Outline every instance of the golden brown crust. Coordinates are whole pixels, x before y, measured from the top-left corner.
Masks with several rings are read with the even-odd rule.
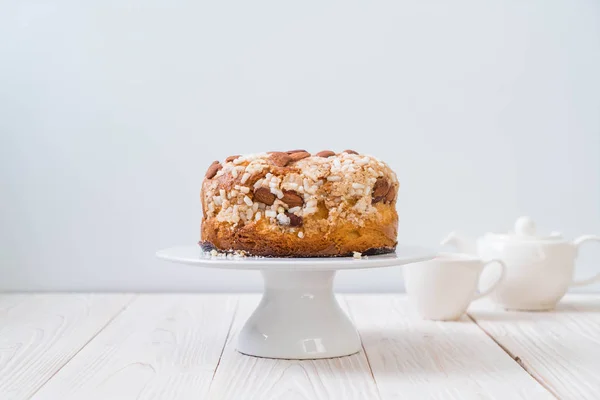
[[[297,232],[287,231],[281,227],[272,225],[265,219],[252,222],[244,226],[235,228],[228,224],[224,224],[212,219],[202,221],[202,241],[212,245],[215,249],[224,251],[233,250],[243,250],[252,255],[261,256],[286,257],[314,257],[350,255],[354,252],[366,254],[373,249],[393,251],[397,243],[397,215],[390,205],[378,204],[379,211],[377,218],[366,221],[363,227],[359,227],[346,220],[340,220],[334,225],[329,224],[326,220],[313,216],[304,218],[303,231],[312,233],[305,233],[303,238],[298,237]]]
[[[204,215],[201,226],[201,243],[204,248],[214,248],[220,251],[231,251],[242,250],[252,255],[280,257],[308,257],[345,256],[357,252],[365,254],[376,254],[394,251],[396,244],[398,218],[395,206],[396,194],[399,186],[395,174],[382,162],[373,157],[363,156],[353,153],[323,154],[292,160],[283,151],[239,157],[226,162],[212,178],[205,178],[201,195]]]

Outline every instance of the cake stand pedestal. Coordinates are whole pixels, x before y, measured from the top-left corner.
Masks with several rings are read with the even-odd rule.
[[[157,253],[158,258],[180,263],[227,269],[241,269],[260,270],[264,281],[264,289],[262,298],[257,308],[245,324],[238,337],[237,350],[241,353],[253,356],[283,359],[315,359],[337,357],[353,354],[361,350],[361,342],[357,331],[352,322],[338,304],[333,291],[333,282],[337,270],[396,266],[431,259],[436,255],[431,251],[413,246],[400,246],[395,254],[364,257],[359,259],[347,258],[264,258],[246,257],[236,258],[212,257],[196,246],[182,246],[162,250]]]
[[[263,270],[264,291],[260,304],[245,324],[239,336],[237,350],[244,354],[272,358],[289,358],[298,359],[334,357],[354,354],[361,349],[361,340],[352,322],[340,307],[332,290],[335,271],[281,271]]]

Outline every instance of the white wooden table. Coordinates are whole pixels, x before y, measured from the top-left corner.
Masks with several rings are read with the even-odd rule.
[[[236,334],[259,300],[259,295],[124,294],[0,294],[0,400],[36,398],[40,400],[93,399],[421,399],[469,398],[524,399],[600,399],[600,296],[571,295],[565,298],[557,310],[551,313],[524,313],[499,311],[488,305],[474,303],[468,315],[456,322],[432,322],[418,320],[402,295],[342,295],[339,299],[359,328],[365,350],[355,355],[337,359],[310,361],[269,360],[244,356],[235,351]]]

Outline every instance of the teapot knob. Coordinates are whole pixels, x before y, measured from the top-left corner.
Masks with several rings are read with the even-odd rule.
[[[535,236],[536,231],[536,227],[534,221],[530,217],[526,216],[521,216],[523,217],[518,218],[515,224],[515,233],[520,236]]]

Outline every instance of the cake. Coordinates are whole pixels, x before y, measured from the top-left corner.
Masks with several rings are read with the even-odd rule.
[[[201,197],[203,214],[200,245],[205,251],[238,252],[255,256],[278,257],[328,257],[384,254],[394,251],[396,246],[398,217],[395,205],[399,185],[396,175],[385,163],[373,156],[363,155],[351,150],[336,153],[327,150],[312,154],[304,150],[228,156],[223,162],[215,161],[209,166],[202,184]]]

